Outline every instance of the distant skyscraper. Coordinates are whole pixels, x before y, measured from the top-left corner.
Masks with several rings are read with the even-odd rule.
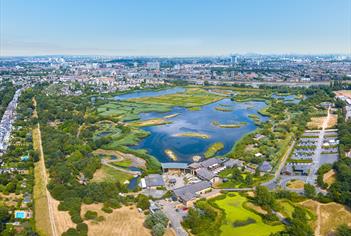
[[[231,65],[239,64],[238,63],[238,57],[235,55],[231,55]]]

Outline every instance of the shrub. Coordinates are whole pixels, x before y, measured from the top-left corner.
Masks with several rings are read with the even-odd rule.
[[[76,224],[82,223],[83,222],[81,216],[79,214],[73,213],[75,214],[71,214],[71,217],[72,221]]]
[[[104,208],[103,206],[101,210],[107,213],[111,213],[114,211],[109,207],[104,206]]]
[[[76,228],[80,235],[87,235],[88,231],[88,227],[87,224],[83,223],[79,223]]]
[[[98,214],[96,213],[98,212],[93,211],[89,211],[89,210],[85,213],[84,217],[85,215],[85,219],[90,220],[96,219]]]
[[[69,228],[67,231],[62,234],[62,236],[80,236],[77,230],[73,228]]]
[[[251,224],[256,223],[256,220],[252,218],[248,218],[245,220],[237,220],[232,223],[233,228],[234,227],[238,227],[245,226]]]

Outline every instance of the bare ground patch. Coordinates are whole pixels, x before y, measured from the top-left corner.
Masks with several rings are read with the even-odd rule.
[[[83,218],[84,215],[88,210],[97,212],[99,216],[102,216],[106,219],[100,222],[95,222],[86,220],[85,223],[87,223],[89,229],[88,234],[89,236],[93,236],[97,235],[102,236],[118,235],[123,236],[134,236],[138,235],[143,236],[147,236],[151,235],[150,230],[144,227],[143,225],[145,217],[144,213],[139,213],[135,206],[124,206],[118,209],[114,209],[112,213],[109,214],[102,211],[101,209],[104,204],[94,204],[90,205],[82,205],[81,213]]]
[[[300,204],[308,208],[317,215],[317,219],[312,225],[316,231],[315,232],[316,236],[320,235],[325,236],[329,235],[332,232],[341,224],[347,224],[351,227],[351,213],[350,209],[340,204],[334,202],[325,204],[322,204],[316,201],[308,200]]]

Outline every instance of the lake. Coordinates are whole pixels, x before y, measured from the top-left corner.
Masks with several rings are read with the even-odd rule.
[[[253,120],[248,117],[249,113],[259,116],[261,121],[265,121],[269,118],[260,115],[257,111],[267,106],[264,102],[250,102],[240,103],[234,102],[229,99],[222,100],[205,106],[199,111],[189,111],[188,109],[180,107],[174,107],[171,112],[163,113],[158,113],[154,112],[148,113],[143,113],[140,115],[142,120],[162,117],[174,114],[179,114],[167,120],[172,122],[171,124],[156,126],[150,126],[142,129],[150,132],[150,135],[142,140],[138,145],[133,147],[136,149],[146,149],[148,153],[154,156],[161,162],[168,162],[172,161],[165,153],[166,148],[172,150],[177,157],[177,162],[192,162],[193,155],[203,155],[210,145],[216,142],[223,142],[224,148],[216,154],[222,155],[230,151],[235,142],[241,138],[246,134],[253,131],[257,128]],[[205,139],[194,137],[176,137],[175,135],[179,133],[185,133],[187,132],[195,132],[209,135],[209,139]],[[247,124],[239,128],[221,128],[212,124],[213,120],[223,124],[228,124],[246,122]],[[233,111],[225,112],[214,109],[221,105],[225,105],[225,109],[230,109]]]
[[[199,155],[203,157],[204,152],[215,142],[223,142],[224,148],[216,154],[223,155],[230,151],[234,144],[246,134],[254,131],[257,127],[254,121],[247,116],[253,114],[257,115],[263,123],[269,118],[261,115],[257,112],[267,105],[263,102],[257,102],[255,101],[242,103],[231,101],[228,97],[221,100],[204,106],[198,111],[191,111],[186,108],[180,107],[175,107],[169,112],[164,113],[154,112],[140,114],[141,120],[145,120],[177,114],[177,116],[167,119],[173,123],[164,125],[144,127],[143,129],[151,133],[138,144],[138,145],[131,147],[135,149],[146,149],[148,153],[154,156],[161,162],[173,162],[166,154],[165,150],[170,148],[177,157],[177,162],[192,162],[193,155]],[[175,88],[158,91],[139,91],[121,95],[116,97],[116,99],[123,100],[133,98],[152,96],[158,96],[186,91],[184,88],[177,87]],[[194,137],[176,137],[176,134],[194,132],[208,135],[209,139],[205,139]],[[224,124],[238,124],[244,121],[246,124],[239,128],[221,128],[213,124],[214,121]],[[221,111],[214,109],[218,107],[228,110],[226,111]]]

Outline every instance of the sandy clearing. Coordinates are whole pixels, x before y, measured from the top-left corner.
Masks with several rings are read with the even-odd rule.
[[[323,175],[323,182],[328,184],[329,186],[333,183],[335,182],[336,178],[336,174],[334,170],[333,169],[329,171]]]
[[[323,204],[313,200],[308,200],[299,204],[303,205],[313,211],[317,215],[317,219],[312,225],[315,230],[315,236],[327,236],[336,229],[339,225],[343,224],[347,224],[351,227],[351,213],[350,209],[340,204],[334,202],[325,204]]]
[[[327,117],[327,116],[323,117],[312,117],[310,122],[308,122],[307,127],[310,129],[322,129],[323,125],[324,122]],[[335,127],[335,126],[337,122],[337,115],[333,114],[330,114],[330,116],[326,126],[326,128],[331,128]]]

